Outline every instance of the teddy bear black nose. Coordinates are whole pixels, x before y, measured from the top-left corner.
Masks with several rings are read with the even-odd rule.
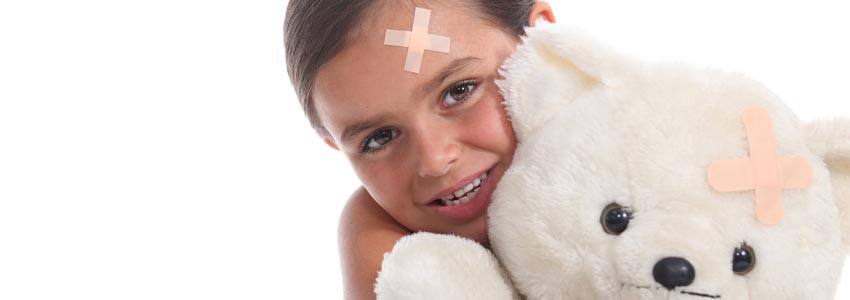
[[[666,257],[656,263],[653,269],[654,280],[669,290],[681,286],[687,286],[694,282],[695,274],[695,270],[691,263],[685,259],[677,257]]]

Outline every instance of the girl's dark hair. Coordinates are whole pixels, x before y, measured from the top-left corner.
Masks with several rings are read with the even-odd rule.
[[[322,133],[327,133],[317,115],[313,103],[313,86],[319,69],[340,52],[351,35],[356,32],[362,21],[375,5],[386,0],[289,0],[284,27],[287,69],[290,79],[304,111],[313,128]],[[453,0],[448,2],[465,2],[480,12],[482,18],[501,28],[506,32],[517,37],[524,35],[530,12],[536,1],[532,0]]]

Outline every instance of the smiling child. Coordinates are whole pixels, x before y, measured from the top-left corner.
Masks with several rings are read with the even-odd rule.
[[[346,299],[374,299],[373,285],[383,256],[402,236],[421,231],[459,235],[487,245],[487,209],[493,191],[511,162],[516,142],[502,103],[503,99],[495,83],[501,63],[514,52],[526,28],[541,18],[554,23],[553,12],[547,2],[530,0],[466,0],[444,1],[362,0],[290,0],[287,13],[285,40],[289,75],[306,115],[320,137],[331,147],[346,155],[363,185],[353,193],[343,211],[339,225],[339,243]],[[414,31],[415,12],[430,11],[426,29],[429,36],[441,36],[451,40],[449,53],[425,49],[415,73],[409,68],[408,57],[419,36],[411,33],[409,47],[387,44],[388,31]]]

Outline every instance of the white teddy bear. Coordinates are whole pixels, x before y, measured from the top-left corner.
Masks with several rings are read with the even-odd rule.
[[[554,24],[529,29],[528,37],[503,67],[505,79],[499,82],[519,142],[512,165],[499,184],[489,211],[489,231],[493,253],[468,239],[423,233],[406,237],[386,256],[375,288],[380,299],[677,299],[832,299],[850,243],[850,119],[802,122],[773,94],[760,84],[739,74],[710,70],[699,70],[675,64],[642,63],[617,54],[582,35]]]

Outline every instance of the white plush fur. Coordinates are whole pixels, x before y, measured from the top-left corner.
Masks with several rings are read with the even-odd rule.
[[[777,97],[760,84],[740,74],[669,64],[649,64],[629,59],[576,32],[551,24],[531,29],[524,43],[504,65],[505,79],[499,82],[519,141],[513,163],[496,190],[490,210],[490,236],[493,249],[517,290],[529,299],[685,299],[704,298],[690,293],[718,296],[722,299],[832,299],[850,238],[850,121],[843,119],[803,124]],[[815,181],[809,189],[784,191],[785,216],[777,226],[765,226],[755,219],[754,192],[719,193],[707,183],[707,166],[718,159],[748,158],[748,145],[741,118],[744,108],[752,104],[764,105],[771,115],[781,155],[801,155],[812,163]],[[498,267],[487,264],[487,268],[456,267],[460,248],[443,257],[430,240],[400,254],[406,263],[385,260],[377,292],[390,298],[406,291],[469,289],[490,284],[479,281],[462,283],[460,288],[425,284],[430,277],[482,277],[488,272],[498,275]],[[672,256],[685,258],[697,269],[694,283],[668,291],[653,280],[652,268],[659,259]],[[605,234],[599,220],[604,207],[615,202],[635,212],[627,230],[620,235]],[[744,276],[732,273],[732,251],[745,242],[755,249],[756,267]],[[390,281],[388,270],[402,265],[418,275],[383,289],[381,283]],[[470,243],[464,252],[479,253],[485,249]],[[449,261],[444,266],[431,261],[437,256]],[[467,299],[507,299],[495,296],[471,297]],[[437,240],[454,238],[436,235]]]
[[[459,237],[426,233],[418,233],[407,237],[399,241],[391,252],[385,255],[382,267],[375,289],[379,299],[420,299],[424,300],[441,299],[519,299],[492,253],[473,241]]]
[[[841,215],[842,233],[844,243],[846,248],[850,251],[850,119],[846,118],[832,120],[820,120],[805,125],[806,132],[809,140],[809,146],[813,153],[824,158],[824,161],[829,169],[833,183],[833,189]]]

